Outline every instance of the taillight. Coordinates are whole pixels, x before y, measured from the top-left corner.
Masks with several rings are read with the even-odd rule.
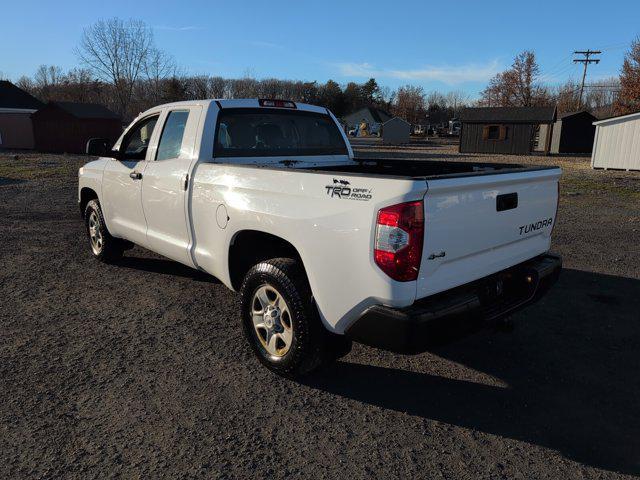
[[[374,250],[374,261],[391,278],[398,281],[411,281],[417,278],[421,261],[424,235],[424,214],[423,201],[414,201],[395,205],[384,208],[378,211]]]

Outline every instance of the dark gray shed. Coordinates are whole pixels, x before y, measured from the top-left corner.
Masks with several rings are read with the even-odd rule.
[[[382,140],[383,144],[399,144],[408,143],[410,140],[411,124],[399,117],[395,117],[385,122],[382,126]]]
[[[595,132],[596,127],[592,123],[598,120],[595,116],[586,111],[580,111],[578,112],[566,113],[560,116],[557,121],[553,124],[553,129],[551,147],[551,153],[591,153],[592,151]]]
[[[485,107],[464,109],[460,112],[461,130],[459,151],[463,153],[530,154],[535,146],[535,135],[539,125],[552,125],[556,119],[556,107]],[[544,139],[545,153],[549,152],[551,139],[549,135]]]

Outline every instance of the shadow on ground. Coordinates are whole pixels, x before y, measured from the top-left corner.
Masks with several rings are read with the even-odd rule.
[[[118,260],[117,265],[123,267],[141,271],[193,279],[195,281],[211,283],[220,283],[218,279],[208,274],[186,266],[174,261],[162,258],[153,258],[135,257],[127,256],[125,252],[125,256]]]
[[[523,441],[557,450],[567,457],[592,466],[625,473],[640,473],[640,418],[638,411],[640,396],[640,281],[574,270],[565,270],[558,283],[545,299],[514,317],[516,328],[513,334],[483,332],[432,352],[437,355],[500,379],[508,385],[504,388],[397,369],[341,362],[322,374],[306,382],[311,387],[379,407]]]
[[[12,185],[17,184],[24,183],[25,181],[26,180],[16,179],[10,178],[0,177],[0,186]]]

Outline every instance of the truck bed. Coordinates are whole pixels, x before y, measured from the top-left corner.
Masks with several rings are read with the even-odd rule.
[[[354,159],[354,163],[346,165],[316,166],[309,169],[310,170],[331,173],[340,173],[360,175],[370,175],[412,179],[434,179],[515,173],[553,169],[558,167],[538,166],[532,166],[517,164],[449,161],[417,160],[359,158]]]

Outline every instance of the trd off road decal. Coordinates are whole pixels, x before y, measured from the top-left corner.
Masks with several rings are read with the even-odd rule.
[[[541,220],[535,223],[532,223],[528,225],[524,225],[519,227],[520,235],[527,234],[531,232],[547,227],[551,226],[553,222],[552,217],[547,219]]]
[[[372,190],[367,188],[352,187],[349,181],[342,179],[337,179],[333,178],[333,185],[328,185],[325,187],[327,195],[333,198],[348,199],[352,200],[367,201],[372,198]]]

